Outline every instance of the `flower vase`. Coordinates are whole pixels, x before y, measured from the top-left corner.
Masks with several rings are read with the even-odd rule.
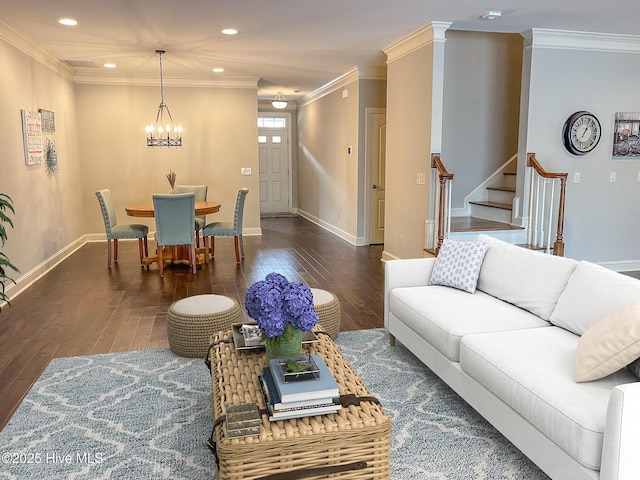
[[[290,327],[286,335],[282,335],[278,337],[267,338],[266,343],[266,353],[267,359],[284,358],[288,358],[300,355],[302,350],[302,332],[299,328]]]

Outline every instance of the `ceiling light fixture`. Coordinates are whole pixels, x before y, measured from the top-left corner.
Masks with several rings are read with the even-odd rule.
[[[166,53],[163,49],[154,51],[159,55],[160,63],[160,83],[161,101],[158,108],[155,125],[149,125],[146,127],[147,137],[147,147],[165,146],[168,147],[173,146],[178,147],[182,147],[182,127],[179,125],[173,126],[173,120],[169,109],[164,100],[163,83],[162,55]],[[168,115],[170,122],[164,123],[163,115],[165,108]]]
[[[276,96],[271,102],[273,107],[277,109],[285,109],[288,103],[285,97],[284,96],[282,91],[278,91]]]
[[[111,69],[116,68],[116,64],[114,63],[106,63],[103,65],[105,68],[109,68]]]
[[[216,73],[220,73],[224,72],[224,68],[220,67],[216,67],[211,70]]]
[[[221,32],[226,35],[234,35],[238,33],[237,29],[233,28],[226,28],[221,31]]]
[[[75,26],[77,25],[77,21],[73,19],[69,18],[61,18],[60,20],[59,18],[59,23],[66,26]]]
[[[488,20],[493,20],[499,17],[501,17],[502,13],[501,11],[495,10],[491,10],[486,12],[481,15],[481,19]]]

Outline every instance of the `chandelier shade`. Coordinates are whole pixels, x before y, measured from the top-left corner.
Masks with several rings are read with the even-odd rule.
[[[155,50],[159,56],[160,70],[160,88],[161,98],[156,117],[155,124],[150,124],[146,126],[146,138],[148,147],[169,147],[173,146],[178,147],[182,147],[182,127],[179,125],[174,125],[173,119],[169,109],[164,100],[163,78],[162,55],[166,53],[164,50]],[[165,118],[164,113],[166,109],[167,118]]]
[[[277,109],[285,109],[288,103],[285,97],[284,96],[282,91],[278,91],[276,96],[271,102],[273,107]]]

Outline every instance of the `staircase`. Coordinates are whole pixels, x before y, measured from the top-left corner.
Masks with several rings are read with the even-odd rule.
[[[501,167],[480,186],[469,195],[465,201],[468,206],[464,212],[469,212],[469,216],[452,216],[450,238],[460,240],[472,240],[480,233],[485,233],[511,243],[524,243],[526,238],[524,227],[512,224],[513,212],[513,203],[516,191],[516,157],[514,156]]]
[[[427,222],[427,246],[424,250],[428,253],[437,255],[444,239],[449,238],[457,240],[474,240],[480,232],[507,242],[557,255],[564,256],[564,244],[563,240],[565,191],[568,173],[546,171],[536,159],[534,153],[527,153],[528,185],[524,187],[528,190],[528,212],[523,212],[527,220],[526,228],[513,222],[513,206],[516,202],[516,178],[517,154],[508,160],[481,185],[465,198],[465,207],[454,211],[451,207],[451,185],[455,175],[447,171],[438,153],[432,153],[431,166],[434,171],[432,177],[434,181],[432,202],[435,207],[435,217]],[[551,223],[556,222],[555,232]],[[429,224],[435,228],[429,230]]]

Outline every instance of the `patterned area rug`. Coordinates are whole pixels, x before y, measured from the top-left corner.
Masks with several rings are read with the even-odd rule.
[[[214,459],[205,442],[211,430],[210,376],[202,360],[180,358],[167,349],[54,359],[38,380],[0,435],[0,479],[214,479]],[[543,479],[548,478],[402,346],[390,347],[384,329],[340,333],[337,344],[392,417],[391,479]]]

